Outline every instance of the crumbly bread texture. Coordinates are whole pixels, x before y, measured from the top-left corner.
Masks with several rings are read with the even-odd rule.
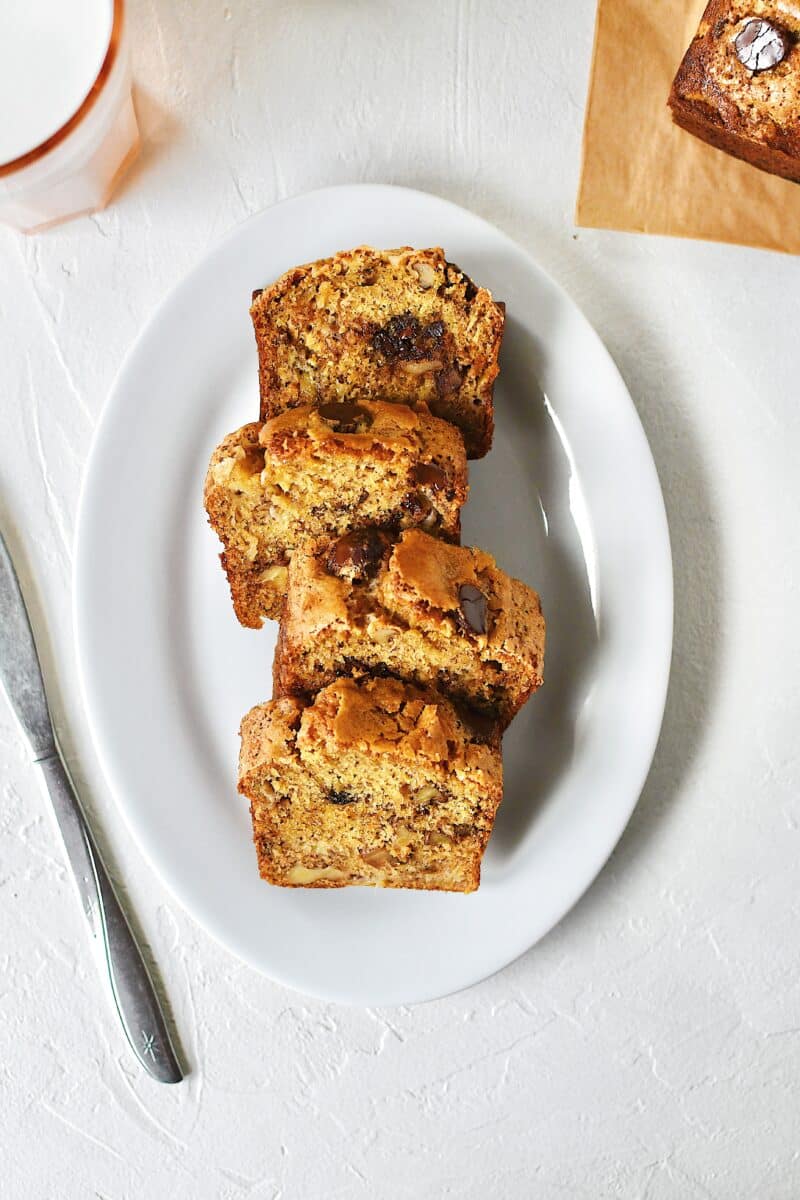
[[[697,33],[685,55],[671,88],[669,102],[674,122],[702,140],[765,171],[800,182],[800,4],[785,0],[712,0],[706,8]],[[783,42],[784,56],[773,66],[766,66],[771,58],[757,53],[760,43],[744,54],[747,62],[762,69],[751,70],[737,55],[736,39],[743,36],[747,44],[746,25],[753,20],[767,20]]]
[[[418,530],[407,530],[395,544],[370,529],[338,539],[322,539],[305,546],[292,560],[274,667],[275,695],[311,695],[339,676],[386,674],[435,688],[471,706],[496,715],[504,727],[543,680],[545,624],[538,595],[524,583],[503,573],[489,555],[478,549],[447,545]]]
[[[482,739],[445,699],[391,679],[343,680],[324,688],[309,707],[292,697],[275,700],[254,708],[242,721],[239,789],[250,801],[259,872],[266,881],[283,886],[340,887],[354,884],[469,892],[479,887],[481,860],[502,795],[502,764],[498,738]]]
[[[305,541],[325,534],[338,535],[366,525],[396,529],[420,525],[446,539],[459,540],[460,510],[467,497],[466,461],[462,439],[455,427],[425,411],[379,401],[361,401],[358,405],[342,403],[292,409],[264,423],[251,423],[227,437],[212,455],[205,486],[205,503],[211,525],[223,543],[222,563],[228,577],[236,614],[241,624],[258,629],[266,618],[278,617],[286,590],[288,564],[295,549]]]
[[[291,406],[335,400],[385,397],[410,404],[426,403],[435,414],[456,424],[464,436],[468,457],[479,458],[490,450],[493,428],[493,390],[505,320],[504,306],[447,260],[440,248],[417,250],[407,247],[389,251],[361,247],[291,270],[266,289],[254,293],[251,310],[259,356],[262,420]]]

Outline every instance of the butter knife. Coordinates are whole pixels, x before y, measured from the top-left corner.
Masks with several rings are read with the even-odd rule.
[[[163,1083],[179,1083],[183,1077],[151,979],[105,869],[55,739],[41,668],[26,608],[9,552],[0,534],[0,682],[29,745],[32,759],[39,769],[47,791],[81,901],[92,935],[102,946],[113,997],[125,1034],[135,1055],[150,1076]]]

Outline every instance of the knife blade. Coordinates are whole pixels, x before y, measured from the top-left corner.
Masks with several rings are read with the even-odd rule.
[[[145,1070],[160,1082],[179,1083],[183,1077],[151,978],[99,854],[77,794],[58,747],[48,705],[41,667],[25,603],[8,549],[0,533],[0,682],[28,743],[33,761],[39,766],[90,931],[103,947],[104,961],[117,1011],[130,1046]]]

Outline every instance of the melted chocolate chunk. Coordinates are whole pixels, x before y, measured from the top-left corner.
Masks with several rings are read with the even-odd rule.
[[[500,732],[496,712],[479,710],[471,706],[457,705],[458,714],[473,740],[481,744],[494,745],[499,744]]]
[[[403,313],[390,319],[386,324],[375,331],[372,338],[372,348],[389,361],[418,361],[436,358],[441,352],[445,335],[445,328],[443,322],[439,320],[423,326],[417,317],[410,313]]]
[[[354,802],[358,798],[346,791],[329,790],[327,797],[329,802],[338,805],[346,805]]]
[[[259,475],[264,471],[265,465],[265,452],[263,447],[251,444],[244,447],[244,456],[242,462],[244,468],[247,473],[251,475]]]
[[[375,575],[380,564],[388,539],[375,528],[350,532],[338,539],[328,549],[325,562],[328,573],[341,577],[345,576],[351,579],[367,579]]]
[[[782,31],[764,18],[750,18],[744,25],[734,39],[734,47],[739,61],[749,70],[755,74],[775,67],[783,60],[787,52],[787,41]]]
[[[253,290],[251,302],[255,302],[255,301],[262,293],[266,289],[260,288]]]
[[[463,374],[462,370],[455,366],[449,366],[444,368],[437,373],[435,382],[438,395],[443,397],[452,395],[460,389],[463,378]]]
[[[358,678],[367,675],[382,678],[386,678],[391,677],[391,671],[384,663],[370,664],[366,663],[352,656],[346,655],[343,659],[343,673]]]
[[[432,506],[430,500],[419,492],[409,492],[404,497],[402,501],[402,507],[413,519],[418,521],[428,517],[432,511]]]
[[[372,423],[372,415],[367,409],[354,403],[346,402],[334,402],[321,405],[318,410],[320,416],[339,433],[356,433],[367,429]]]
[[[475,585],[468,583],[460,585],[458,593],[462,627],[476,634],[485,634],[487,629],[487,613],[488,605],[486,596]]]
[[[412,472],[412,480],[417,484],[435,493],[444,490],[447,486],[448,481],[446,472],[440,467],[434,464],[420,463],[415,466]]]
[[[453,286],[459,282],[463,282],[465,289],[464,298],[468,304],[474,299],[479,289],[474,283],[462,270],[457,264],[448,261],[445,266],[448,268],[447,281],[447,286]]]

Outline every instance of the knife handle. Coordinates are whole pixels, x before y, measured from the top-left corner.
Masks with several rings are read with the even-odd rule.
[[[181,1082],[183,1075],[172,1045],[161,1008],[145,964],[112,886],[84,817],[74,788],[60,756],[56,753],[38,761],[78,890],[83,908],[94,937],[101,941],[115,1004],[126,1036],[134,1053],[150,1075],[164,1084]]]

